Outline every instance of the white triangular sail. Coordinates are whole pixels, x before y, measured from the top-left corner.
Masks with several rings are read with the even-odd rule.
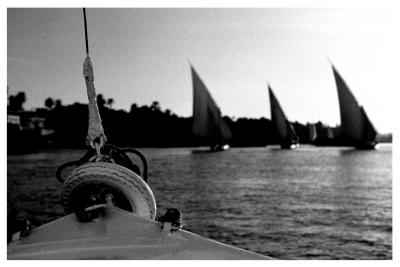
[[[226,144],[232,135],[227,125],[223,119],[221,115],[220,109],[218,107],[207,89],[207,88],[193,67],[191,66],[192,79],[193,83],[193,117],[192,132],[196,135],[205,138],[209,141],[211,145],[218,144]]]
[[[271,120],[277,131],[280,139],[281,146],[289,146],[292,144],[298,144],[299,139],[291,123],[289,122],[272,90],[270,86],[268,85],[270,101],[271,113]]]
[[[307,125],[309,136],[309,140],[310,142],[314,142],[315,141],[317,137],[317,133],[316,126],[315,124],[307,123]]]

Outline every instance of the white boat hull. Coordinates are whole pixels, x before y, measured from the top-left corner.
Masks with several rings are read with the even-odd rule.
[[[262,255],[237,248],[211,240],[183,230],[172,232],[162,231],[160,223],[153,220],[137,216],[133,214],[116,208],[113,208],[107,211],[107,215],[93,222],[81,223],[77,220],[75,215],[71,214],[35,229],[31,234],[8,246],[8,259],[46,259],[50,260],[83,259],[136,259],[152,259],[173,260],[184,259],[203,260],[222,259],[226,260],[245,259],[263,260],[271,258]]]

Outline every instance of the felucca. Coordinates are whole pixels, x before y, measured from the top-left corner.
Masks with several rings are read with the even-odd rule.
[[[232,135],[231,131],[222,116],[220,110],[203,81],[197,73],[193,66],[191,66],[191,70],[193,86],[193,116],[192,133],[207,142],[212,151],[218,151],[225,150],[229,148],[228,142]]]
[[[294,129],[292,124],[288,120],[272,90],[269,84],[268,86],[269,93],[271,112],[271,119],[272,123],[277,131],[280,144],[282,149],[293,149],[299,147],[299,138]]]
[[[332,64],[332,67],[336,83],[338,94],[340,109],[341,122],[340,129],[340,133],[345,140],[346,143],[359,149],[374,149],[377,143],[377,131],[369,119],[363,107],[359,105],[356,99],[343,79]]]

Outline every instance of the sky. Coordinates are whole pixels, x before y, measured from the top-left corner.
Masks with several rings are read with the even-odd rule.
[[[330,62],[334,64],[379,132],[383,133],[393,131],[393,119],[397,102],[395,92],[399,89],[398,69],[400,41],[398,31],[399,20],[392,9],[327,9],[287,8],[216,9],[159,8],[147,9],[125,8],[101,9],[87,8],[87,17],[90,55],[93,61],[96,90],[107,98],[114,98],[114,108],[129,110],[132,103],[148,105],[157,100],[163,110],[168,109],[180,116],[192,116],[192,85],[189,61],[197,71],[220,108],[223,114],[231,117],[270,118],[270,110],[267,84],[270,84],[289,120],[303,123],[322,121],[333,126],[340,123],[339,105],[334,78]],[[8,8],[7,13],[7,84],[11,95],[23,90],[27,96],[26,108],[43,107],[45,98],[61,99],[63,104],[86,103],[87,99],[82,67],[85,56],[85,44],[82,9],[18,9]]]

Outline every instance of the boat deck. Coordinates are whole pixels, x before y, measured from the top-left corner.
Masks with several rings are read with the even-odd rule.
[[[8,259],[115,259],[152,259],[175,260],[182,259],[205,260],[220,259],[229,260],[244,259],[260,260],[271,259],[266,256],[240,249],[205,238],[181,229],[170,233],[162,230],[159,223],[153,220],[143,218],[119,209],[113,208],[108,210],[106,215],[95,221],[86,223],[80,223],[73,213],[62,218],[37,228],[29,235],[8,247]]]

